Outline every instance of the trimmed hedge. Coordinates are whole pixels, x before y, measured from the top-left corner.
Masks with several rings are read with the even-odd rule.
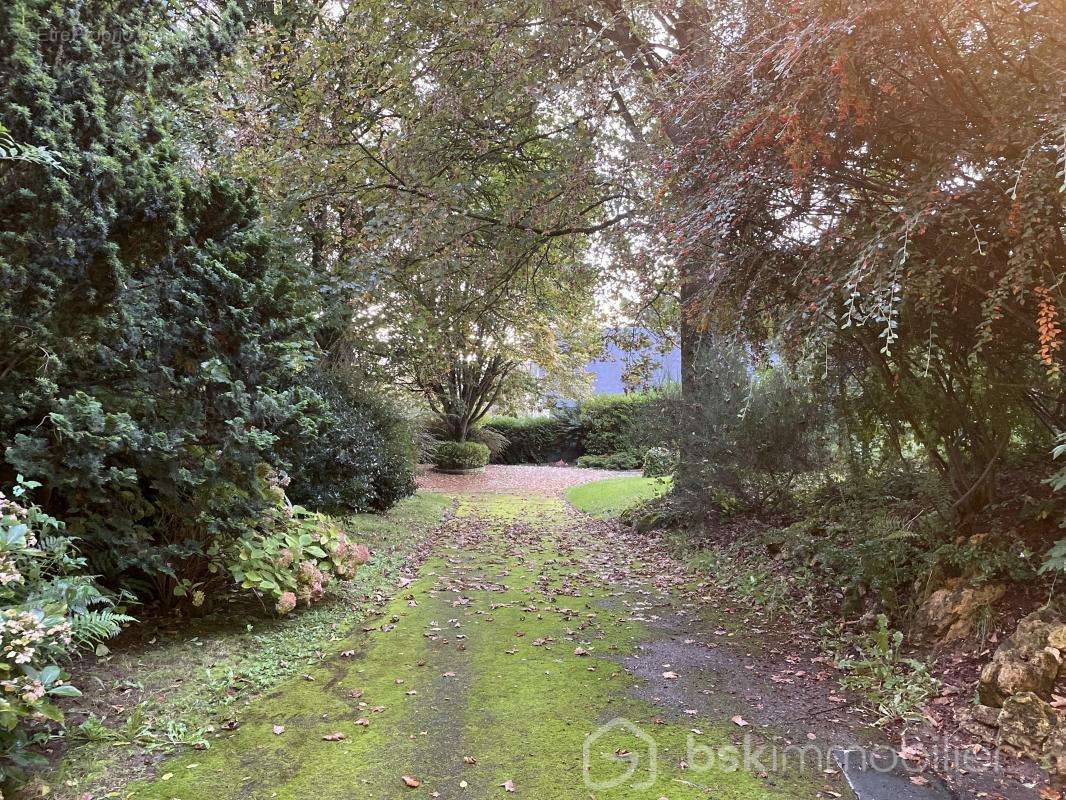
[[[561,460],[576,461],[577,465],[608,469],[640,469],[647,444],[644,432],[648,426],[646,416],[651,402],[659,396],[655,393],[607,394],[591,397],[576,407],[563,408],[550,415],[523,417],[494,417],[482,427],[504,437],[508,445],[493,454],[492,462],[506,464],[549,463]]]
[[[643,453],[641,434],[645,412],[656,395],[652,393],[628,394],[606,394],[593,396],[580,405],[580,420],[583,431],[583,444],[586,453],[597,455],[608,455],[633,451]],[[638,462],[643,459],[638,455]]]
[[[596,469],[615,470],[636,470],[641,468],[643,459],[640,452],[631,450],[606,455],[588,454],[579,457],[576,462],[577,467]]]
[[[557,461],[573,454],[566,441],[567,427],[563,421],[554,416],[542,415],[529,417],[494,417],[487,422],[484,427],[502,435],[507,441],[506,447],[493,457],[493,462],[505,464],[546,463]]]

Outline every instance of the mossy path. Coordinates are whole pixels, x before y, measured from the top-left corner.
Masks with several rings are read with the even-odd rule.
[[[687,708],[690,694],[715,699],[697,669],[664,662],[653,666],[659,686],[623,666],[632,656],[645,665],[664,634],[652,624],[685,586],[685,576],[668,574],[659,558],[610,524],[576,514],[557,499],[480,495],[458,499],[455,513],[441,526],[432,555],[404,579],[380,621],[341,646],[314,672],[291,681],[246,709],[233,730],[220,732],[208,750],[190,752],[161,765],[155,781],[129,786],[125,796],[139,800],[341,799],[418,797],[479,799],[514,796],[541,800],[658,798],[798,798],[818,796],[826,776],[812,772],[736,767],[733,747],[758,727],[712,704]],[[685,684],[676,704],[657,697]],[[718,753],[716,766],[706,768],[709,753]],[[757,736],[772,739],[772,731],[760,729]]]

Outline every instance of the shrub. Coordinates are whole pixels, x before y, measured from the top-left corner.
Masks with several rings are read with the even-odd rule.
[[[583,446],[586,453],[596,455],[608,455],[614,453],[643,450],[644,443],[642,433],[644,416],[656,395],[652,393],[633,393],[629,394],[610,394],[596,395],[584,401],[580,407],[580,420],[583,431]]]
[[[62,7],[33,0],[13,0],[2,11],[6,45],[0,56],[0,121],[14,141],[48,143],[58,165],[5,162],[0,171],[0,441],[5,442],[0,482],[19,472],[46,484],[42,502],[47,513],[64,520],[90,565],[109,584],[164,598],[203,578],[212,546],[230,544],[273,502],[262,488],[261,464],[278,471],[318,423],[308,416],[322,405],[300,380],[318,354],[314,338],[321,319],[322,294],[298,258],[287,258],[281,243],[264,227],[253,188],[186,166],[165,97],[178,93],[230,45],[229,15],[219,15],[216,28],[192,26],[160,39],[159,26],[173,22],[172,9],[159,2]],[[71,124],[70,97],[77,97],[80,118],[92,124]],[[148,74],[159,80],[151,102],[145,101]],[[114,37],[99,36],[103,18]]]
[[[291,462],[291,480],[287,490],[293,501],[314,509],[326,510],[341,509],[352,511],[385,510],[414,491],[414,469],[415,457],[412,424],[387,398],[373,396],[361,388],[349,376],[317,369],[308,376],[307,384],[322,400],[322,410],[314,418],[314,433],[301,439],[288,457]]]
[[[829,433],[827,409],[815,399],[810,390],[779,367],[755,368],[739,349],[727,346],[705,347],[696,363],[693,388],[682,397],[669,398],[664,413],[674,419],[683,464],[678,476],[678,487],[685,496],[692,495],[697,508],[704,506],[708,493],[724,491],[735,498],[743,508],[754,509],[791,502],[791,493],[801,477],[824,469],[829,463]]]
[[[672,475],[676,467],[678,458],[676,453],[667,448],[659,447],[654,447],[647,450],[643,462],[644,477],[666,477]]]
[[[606,455],[597,455],[587,454],[578,458],[575,464],[579,467],[586,468],[612,470],[633,470],[640,469],[642,464],[642,455],[636,451],[625,451]]]
[[[353,578],[359,566],[366,563],[371,555],[365,545],[352,542],[336,521],[295,506],[291,511],[292,517],[272,532],[250,534],[237,543],[228,566],[233,579],[243,588],[271,597],[279,614],[290,613],[299,602],[309,605],[324,599],[328,587],[335,579],[346,580]]]
[[[836,660],[836,666],[847,674],[840,681],[843,688],[860,691],[881,716],[874,725],[884,725],[895,721],[920,722],[924,719],[924,707],[939,688],[939,683],[930,673],[927,665],[916,659],[905,657],[900,653],[904,637],[902,632],[890,630],[887,616],[883,614],[877,616],[877,625],[873,630],[853,636],[846,646],[853,654]]]
[[[1040,569],[1040,574],[1061,572],[1066,575],[1066,539],[1059,539],[1047,553]],[[1046,481],[1055,493],[1066,487],[1066,467],[1061,467]],[[1058,459],[1066,450],[1066,434],[1060,433],[1056,438],[1056,444],[1052,453],[1053,459]],[[1060,521],[1060,527],[1066,527],[1066,517]]]
[[[84,571],[86,563],[64,532],[64,525],[33,504],[22,504],[26,491],[40,484],[19,480],[12,500],[0,494],[0,689],[0,783],[5,785],[28,767],[44,762],[26,747],[46,734],[36,734],[33,729],[46,720],[61,724],[64,717],[53,701],[58,698],[80,696],[63,667],[77,648],[99,643],[119,632],[120,626],[132,619],[116,611],[114,599],[104,593]]]
[[[545,463],[556,461],[567,456],[566,429],[564,422],[555,416],[543,415],[528,417],[496,417],[489,420],[484,427],[503,436],[507,442],[499,452],[493,454],[493,462],[506,464]]]
[[[437,448],[435,455],[435,463],[439,468],[456,470],[465,469],[472,469],[485,466],[489,460],[489,448],[485,445],[478,442],[468,441],[464,442],[442,442]]]

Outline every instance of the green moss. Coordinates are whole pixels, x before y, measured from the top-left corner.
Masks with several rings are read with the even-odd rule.
[[[500,784],[513,780],[517,797],[585,800],[591,795],[581,773],[585,736],[615,717],[626,717],[652,732],[658,748],[658,780],[646,787],[629,782],[594,794],[600,800],[714,798],[796,798],[813,796],[812,782],[803,776],[775,786],[745,771],[684,772],[679,768],[691,727],[699,727],[702,745],[729,745],[731,729],[727,720],[687,718],[652,722],[663,710],[635,697],[634,679],[618,663],[650,634],[597,581],[587,580],[582,565],[593,562],[604,543],[578,538],[555,524],[567,515],[559,501],[530,502],[502,496],[484,496],[458,504],[455,539],[444,538],[413,584],[398,591],[369,632],[359,631],[336,643],[320,666],[305,677],[292,678],[246,709],[236,730],[216,733],[208,751],[191,751],[160,766],[157,780],[133,785],[125,795],[136,800],[263,800],[397,798],[412,793],[400,780],[407,774],[422,780],[421,794],[475,800],[507,796]],[[593,750],[593,779],[611,778],[623,766],[602,757],[622,747],[637,753],[639,743],[624,729],[611,729]],[[333,731],[345,734],[343,741],[324,740]],[[647,777],[639,765],[634,780]],[[508,536],[492,535],[506,526]]]
[[[82,681],[86,689],[85,697],[70,716],[76,725],[86,713],[99,722],[84,731],[72,730],[69,739],[74,746],[42,780],[53,787],[68,785],[71,797],[80,797],[88,789],[101,790],[119,787],[144,769],[134,751],[140,747],[165,750],[169,744],[191,744],[199,740],[216,741],[210,729],[223,719],[239,713],[245,703],[291,678],[315,669],[327,653],[343,650],[374,607],[364,599],[393,585],[395,570],[454,502],[449,498],[435,493],[420,493],[383,514],[359,514],[343,518],[343,525],[371,547],[375,558],[331,600],[280,620],[249,606],[235,613],[230,608],[175,630],[164,628],[99,662]],[[314,691],[314,684],[296,680],[296,688]]]
[[[578,509],[595,516],[603,518],[616,517],[629,508],[637,504],[663,495],[670,489],[671,483],[670,479],[633,476],[609,479],[572,487],[566,491],[566,499]]]

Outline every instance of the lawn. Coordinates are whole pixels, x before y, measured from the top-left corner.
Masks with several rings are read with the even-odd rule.
[[[592,515],[603,518],[615,517],[638,503],[658,497],[666,493],[672,484],[670,478],[648,478],[636,476],[614,478],[573,487],[567,490],[565,494],[567,500],[580,510]]]

